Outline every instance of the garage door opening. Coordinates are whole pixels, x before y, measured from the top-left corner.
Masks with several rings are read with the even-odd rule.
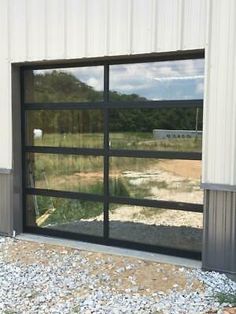
[[[22,68],[22,97],[23,189],[24,231],[132,248],[201,259],[203,212],[203,193],[200,188],[202,137],[204,59],[195,55],[190,59],[150,60],[104,61],[92,62],[84,64],[34,67],[26,66]]]

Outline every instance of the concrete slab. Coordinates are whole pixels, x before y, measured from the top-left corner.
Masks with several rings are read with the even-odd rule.
[[[114,255],[121,256],[136,258],[149,261],[154,261],[154,262],[170,264],[192,268],[201,268],[202,264],[201,261],[178,257],[160,254],[140,251],[128,249],[102,245],[85,242],[45,236],[23,233],[24,234],[17,235],[16,239],[41,243],[55,245],[59,245],[76,249],[94,252]]]

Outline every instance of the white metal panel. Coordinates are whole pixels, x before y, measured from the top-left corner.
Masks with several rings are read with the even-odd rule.
[[[131,54],[131,12],[132,4],[131,0],[110,0],[109,3],[108,36],[109,52],[110,55],[123,54]]]
[[[83,57],[86,55],[87,43],[87,38],[86,27],[87,23],[86,20],[87,4],[87,0],[67,0],[66,17],[66,58],[74,58]]]
[[[236,102],[236,21],[236,2],[233,0],[224,1],[217,0],[211,2],[210,19],[208,34],[206,56],[207,54],[207,66],[206,70],[207,76],[207,80],[205,86],[205,109],[204,122],[205,128],[204,151],[204,159],[203,182],[207,183],[236,185],[236,170],[235,166],[236,162]]]
[[[8,47],[9,43],[8,24],[8,4],[9,4],[8,0],[1,0],[0,15],[0,37],[2,44],[0,50],[0,60],[7,60],[8,58]]]
[[[27,25],[26,29],[27,33],[27,56],[28,60],[45,59],[46,49],[45,43],[46,25],[46,3],[45,5],[46,0],[29,0],[27,7]]]
[[[87,45],[86,56],[90,57],[98,56],[102,56],[107,55],[108,47],[107,39],[108,21],[108,0],[87,0],[87,10],[86,25],[87,41]]]
[[[205,14],[207,10],[207,6],[208,0],[183,0],[183,6],[182,11],[183,9],[182,26],[183,35],[182,44],[182,49],[195,49],[196,46],[204,46],[206,34],[205,29],[206,31],[206,23],[207,15]]]
[[[143,53],[152,51],[152,38],[153,34],[152,25],[152,19],[153,13],[154,4],[153,6],[154,1],[150,0],[145,0],[145,7],[143,4],[143,0],[135,0],[132,4],[132,17],[131,22],[132,20],[131,29],[131,53]]]
[[[18,61],[22,61],[27,60],[26,48],[27,42],[26,33],[27,35],[26,29],[27,20],[26,15],[26,4],[27,4],[26,0],[18,1],[20,0],[10,0],[9,3],[9,33],[10,39],[9,37],[10,45],[10,53],[9,58],[13,61],[17,60]],[[30,25],[27,26],[28,27],[30,27]]]
[[[181,15],[180,17],[182,11],[180,7],[180,0],[157,0],[156,13],[156,51],[166,51],[179,50],[180,48],[181,39],[182,35],[181,30]]]
[[[0,169],[12,169],[12,149],[11,142],[12,144],[11,117],[11,102],[10,79],[10,67],[9,63],[5,60],[0,61],[0,83],[1,81],[0,88],[0,153]]]
[[[65,0],[46,0],[46,59],[63,59],[65,56],[66,39],[65,34]],[[32,44],[29,41],[28,46]]]

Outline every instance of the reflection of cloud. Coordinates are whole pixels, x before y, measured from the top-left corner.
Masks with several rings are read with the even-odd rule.
[[[196,87],[196,93],[200,93],[203,94],[204,89],[204,85],[203,81],[201,82],[199,82]]]
[[[70,73],[74,74],[76,78],[88,85],[94,88],[94,90],[98,91],[102,91],[103,89],[103,83],[104,71],[103,66],[95,66],[93,67],[81,67],[70,69]]]
[[[172,77],[174,76],[170,77],[157,77],[153,79],[159,81],[164,81],[179,80],[190,80],[203,79],[204,77],[203,75],[199,75],[197,76],[180,76]]]
[[[182,60],[174,61],[154,62],[137,64],[115,65],[110,66],[110,89],[121,93],[125,93],[129,94],[134,93],[149,99],[171,99],[202,98],[202,90],[195,87],[199,84],[199,80],[203,80],[204,76],[204,59],[196,59],[192,60]]]

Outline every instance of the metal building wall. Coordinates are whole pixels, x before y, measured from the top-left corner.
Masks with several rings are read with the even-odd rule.
[[[205,94],[204,98],[205,103],[204,110],[205,115],[204,120],[204,145],[203,149],[204,155],[203,181],[205,188],[223,190],[236,190],[236,94],[236,0],[210,0],[209,19],[206,44],[206,71]]]
[[[11,100],[11,63],[30,61],[56,60],[117,55],[125,55],[143,53],[196,49],[205,48],[206,12],[206,0],[77,0],[0,0],[0,37],[1,41],[0,58],[0,152],[0,169],[12,169],[12,123]]]
[[[207,62],[206,69],[205,96],[204,119],[204,150],[203,186],[206,191],[205,195],[203,257],[203,268],[227,272],[231,274],[236,278],[236,87],[236,0],[211,0],[209,10],[209,19],[206,44],[206,58]]]

